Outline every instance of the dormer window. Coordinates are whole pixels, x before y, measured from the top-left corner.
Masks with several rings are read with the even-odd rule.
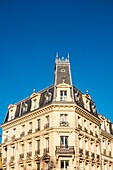
[[[34,110],[36,108],[37,104],[37,100],[35,98],[34,100]]]
[[[28,104],[24,102],[22,105],[22,113],[23,113],[27,112],[28,106]]]
[[[62,91],[64,90],[60,91],[60,101],[66,101],[67,99],[67,91]]]
[[[9,105],[8,110],[9,108],[9,114],[8,121],[9,121],[15,118],[16,107],[18,106],[14,105],[10,104],[12,105]]]

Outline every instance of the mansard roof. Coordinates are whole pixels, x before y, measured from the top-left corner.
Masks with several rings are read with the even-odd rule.
[[[74,86],[72,84],[71,71],[70,69],[69,54],[67,59],[63,59],[65,58],[63,56],[62,59],[59,59],[57,55],[55,65],[55,69],[54,76],[55,74],[54,80],[54,84],[38,92],[39,93],[33,92],[33,94],[32,95],[25,99],[13,105],[8,106],[8,110],[4,123],[8,122],[27,114],[35,110],[37,110],[51,104],[52,103],[67,103],[74,103],[80,107],[86,110],[91,114],[94,116],[95,116],[100,119],[100,118],[98,115],[95,102],[93,101],[88,93],[84,94],[78,89]],[[64,89],[62,88],[66,86],[70,95],[70,100],[65,101],[57,100],[56,100],[58,93],[57,89],[60,88]],[[113,134],[113,125],[111,122],[110,125],[111,134]],[[33,107],[33,102],[37,102],[36,105],[36,107]]]
[[[52,103],[57,102],[53,100],[55,89],[54,85],[53,85],[51,86],[50,86],[37,93],[35,91],[35,95],[38,94],[40,94],[39,104],[38,108],[37,108],[33,110],[31,110],[32,97],[34,94],[34,93],[29,97],[15,104],[16,105],[16,109],[14,118],[12,119],[15,119],[31,112],[37,109],[39,109],[48,105]],[[70,101],[73,103],[75,103],[81,107],[85,109],[84,106],[83,100],[82,97],[83,93],[79,90],[76,87],[72,86],[73,94],[75,94],[74,97],[74,101]],[[91,114],[92,114],[97,117],[98,117],[96,109],[95,112],[92,110],[92,106],[96,104],[91,100],[90,104],[90,108]],[[9,121],[8,119],[9,115],[9,111],[8,109],[7,115],[4,122],[5,123]],[[60,103],[64,103],[64,101],[60,101]],[[71,103],[67,101],[66,101],[66,103]],[[26,109],[23,108],[26,106]]]

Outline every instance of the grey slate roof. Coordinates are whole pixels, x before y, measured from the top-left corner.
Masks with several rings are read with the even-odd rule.
[[[60,59],[59,60],[57,56],[56,60],[55,69],[55,77],[54,84],[51,86],[50,86],[39,92],[40,96],[39,103],[39,107],[36,109],[39,109],[48,105],[55,102],[54,101],[54,100],[57,95],[56,93],[57,85],[62,83],[64,82],[69,85],[70,85],[70,94],[73,100],[72,99],[72,103],[76,103],[79,106],[85,109],[84,103],[83,100],[83,93],[75,87],[72,84],[71,73],[70,69],[69,56],[68,58],[64,60],[64,58]],[[16,104],[16,110],[14,119],[18,118],[22,116],[31,112],[32,112],[31,107],[31,97],[28,97],[28,98],[17,103]],[[98,115],[95,103],[90,98],[90,113],[98,118]],[[8,110],[4,123],[5,123],[9,121],[8,119],[9,115],[9,111]],[[110,124],[110,128],[112,135],[113,133],[113,124]],[[63,103],[64,101],[60,101],[57,103]],[[24,107],[24,106],[27,106],[25,110]],[[68,103],[68,101],[66,101],[64,102]]]

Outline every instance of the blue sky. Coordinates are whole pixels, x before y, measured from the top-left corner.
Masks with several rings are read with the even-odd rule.
[[[3,123],[7,110],[9,104],[13,104],[31,95],[34,88],[38,91],[54,83],[54,65],[56,52],[58,52],[60,57],[67,57],[67,53],[70,52],[70,57],[72,77],[73,84],[83,92],[85,93],[88,88],[91,98],[96,102],[97,108],[99,113],[103,114],[113,122],[113,82],[113,0],[38,0],[1,0],[0,3],[0,80],[0,123]]]

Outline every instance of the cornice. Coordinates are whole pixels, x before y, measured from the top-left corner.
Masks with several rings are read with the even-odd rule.
[[[7,129],[8,127],[8,129],[16,125],[23,123],[27,121],[29,121],[35,118],[36,116],[37,118],[37,115],[41,116],[48,113],[52,111],[56,108],[58,109],[59,108],[66,108],[70,109],[71,108],[69,107],[74,108],[75,105],[72,103],[67,103],[69,104],[65,103],[60,104],[58,103],[53,103],[49,105],[39,109],[33,111],[28,113],[28,114],[22,116],[18,118],[11,120],[11,121],[4,124],[3,123],[1,127],[4,129]]]
[[[107,138],[112,140],[113,139],[113,135],[112,135],[109,133],[101,129],[101,136],[103,136]]]
[[[89,112],[77,105],[75,107],[75,112],[79,114],[92,122],[98,125],[100,125],[101,120],[95,116],[93,115]]]
[[[38,115],[42,115],[50,112],[50,110],[51,112],[53,108],[52,104],[50,105],[40,109],[35,110],[31,112],[30,112],[27,114],[15,119],[11,120],[11,121],[4,124],[3,123],[1,127],[4,129],[6,128],[6,129],[14,126],[24,122],[29,121],[34,118]]]

